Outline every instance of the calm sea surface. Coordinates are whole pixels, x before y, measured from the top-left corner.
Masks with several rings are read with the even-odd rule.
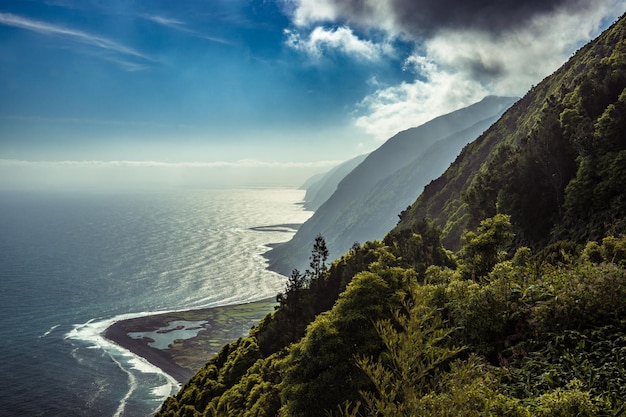
[[[294,232],[286,228],[254,229],[263,226],[304,222],[311,215],[296,204],[305,196],[303,191],[287,189],[187,190],[134,193],[82,193],[0,192],[0,416],[144,416],[153,414],[165,397],[178,389],[175,382],[144,361],[107,342],[99,335],[112,321],[153,312],[195,308],[257,300],[273,296],[283,288],[286,277],[267,271],[262,255],[268,243],[288,241]]]

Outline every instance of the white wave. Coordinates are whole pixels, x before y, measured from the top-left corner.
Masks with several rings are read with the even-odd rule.
[[[171,384],[168,383],[161,386],[156,387],[151,390],[151,394],[156,397],[159,398],[166,398],[170,395],[171,391]]]
[[[40,334],[39,338],[43,338],[49,335],[53,331],[60,326],[60,324],[56,324],[56,325],[51,326],[48,330],[41,335]]]
[[[111,355],[111,358],[118,366],[121,370],[127,374],[129,382],[129,388],[124,397],[120,401],[117,408],[115,414],[114,412],[113,417],[121,417],[125,409],[127,403],[130,398],[137,387],[137,382],[136,378],[133,373],[128,370],[118,361]]]
[[[135,354],[107,339],[103,335],[104,331],[115,322],[127,319],[162,313],[158,312],[151,313],[145,312],[144,313],[119,315],[109,319],[92,319],[82,324],[75,324],[72,330],[65,335],[65,339],[76,340],[88,344],[87,349],[102,349],[108,356],[128,377],[128,390],[120,401],[113,417],[121,417],[129,400],[138,387],[137,378],[133,373],[134,370],[144,374],[152,373],[161,375],[166,379],[167,383],[152,390],[159,393],[159,401],[163,402],[166,398],[179,390],[180,386],[176,379],[142,357]],[[80,362],[77,355],[72,355]]]
[[[119,315],[109,319],[92,319],[82,324],[74,324],[73,329],[66,334],[64,339],[68,339],[80,341],[88,344],[87,348],[102,349],[110,354],[112,353],[128,356],[134,359],[141,360],[149,364],[145,359],[133,353],[111,341],[103,336],[106,329],[116,322],[129,319],[164,313],[169,311],[160,311],[158,312],[152,312],[132,313]],[[165,373],[159,368],[150,364],[150,368],[144,367],[146,373]]]

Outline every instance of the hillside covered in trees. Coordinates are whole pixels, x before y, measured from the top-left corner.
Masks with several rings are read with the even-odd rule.
[[[488,131],[466,147],[447,171],[425,188],[423,193],[407,212],[403,213],[399,228],[408,227],[426,217],[433,219],[442,230],[442,238],[447,248],[459,249],[464,230],[475,228],[481,220],[499,212],[510,214],[516,235],[516,243],[539,247],[557,239],[571,239],[581,242],[624,230],[624,204],[623,189],[626,167],[624,142],[626,99],[623,89],[626,84],[625,29],[621,19],[618,24],[584,47],[568,62],[523,97]]]
[[[302,272],[294,270],[283,293],[277,296],[278,307],[243,338],[224,347],[159,411],[158,416],[619,416],[626,412],[626,186],[626,18],[622,18],[597,39],[584,47],[564,66],[535,87],[477,140],[468,145],[443,175],[431,183],[414,204],[400,215],[400,223],[381,240],[354,246],[331,265],[327,265],[328,249],[321,235],[314,241],[309,268]]]

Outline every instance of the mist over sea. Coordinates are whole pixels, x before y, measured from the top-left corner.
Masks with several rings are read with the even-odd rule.
[[[145,416],[154,413],[165,397],[177,389],[176,383],[154,367],[103,339],[100,334],[112,321],[153,312],[196,308],[252,301],[274,296],[284,287],[285,277],[266,270],[266,262],[261,256],[269,243],[282,242],[291,238],[293,231],[283,227],[261,230],[256,227],[304,222],[311,214],[296,204],[305,196],[303,191],[291,189],[258,189],[204,190],[203,189],[130,193],[66,192],[0,192],[0,411],[0,416]]]

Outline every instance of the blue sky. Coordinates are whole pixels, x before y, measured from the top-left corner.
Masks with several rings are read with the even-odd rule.
[[[442,0],[438,1],[370,0],[184,0],[180,1],[116,0],[20,0],[0,3],[0,186],[19,181],[47,186],[63,181],[101,184],[113,178],[118,185],[130,178],[152,178],[156,185],[166,177],[171,184],[192,180],[197,185],[297,185],[309,175],[326,169],[340,161],[373,149],[395,133],[474,102],[488,94],[521,95],[564,62],[580,46],[596,36],[626,10],[626,0],[558,0],[547,5],[542,1],[480,1]]]

